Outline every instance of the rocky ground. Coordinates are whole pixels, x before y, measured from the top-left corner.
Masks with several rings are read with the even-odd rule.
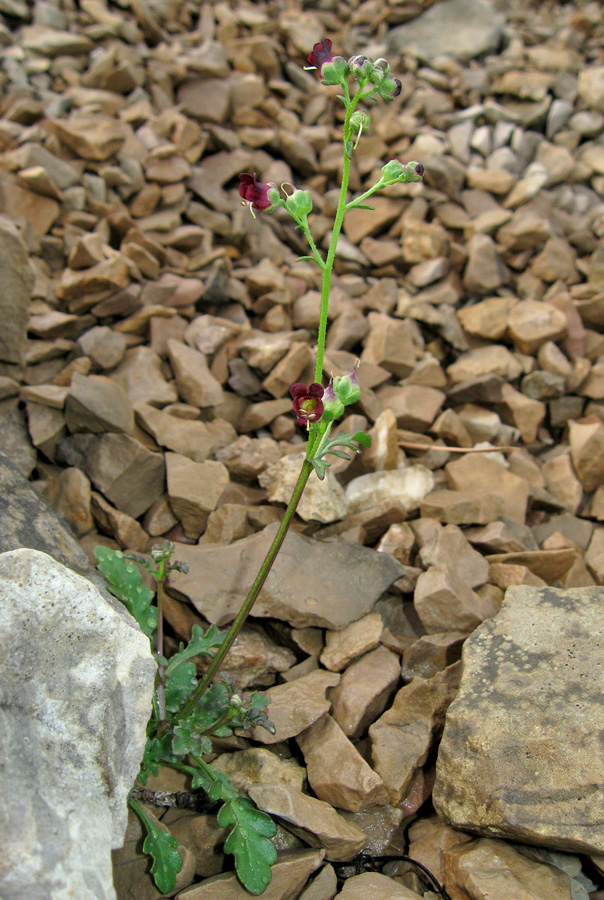
[[[193,623],[230,622],[289,498],[304,447],[287,392],[292,381],[313,381],[320,275],[286,216],[252,216],[239,204],[238,173],[254,170],[263,181],[290,182],[313,192],[311,229],[319,248],[326,248],[336,202],[341,153],[339,101],[303,67],[312,43],[329,35],[341,54],[386,55],[403,88],[395,103],[371,109],[372,122],[353,159],[351,192],[369,187],[388,158],[421,161],[425,183],[397,186],[346,218],[333,282],[325,369],[343,375],[358,355],[363,396],[342,427],[369,430],[373,446],[359,460],[335,462],[324,483],[310,481],[291,535],[227,667],[241,686],[267,687],[277,734],[253,733],[224,745],[214,763],[278,820],[280,854],[268,900],[436,897],[412,867],[395,859],[407,850],[434,873],[454,900],[584,900],[604,897],[601,782],[603,722],[597,614],[604,577],[604,39],[601,4],[472,0],[279,0],[251,3],[186,0],[0,0],[0,262],[0,449],[71,526],[89,556],[97,543],[144,552],[162,536],[175,541],[191,572],[172,576],[167,614],[170,647],[187,638]],[[163,814],[187,858],[176,894],[188,900],[248,896],[224,870],[223,835],[212,814],[172,809]],[[155,898],[134,820],[114,864],[119,898]],[[187,784],[169,773],[151,787],[186,791]],[[488,619],[468,645],[460,694],[460,653],[466,637]],[[438,747],[448,706],[457,695],[441,751]],[[437,757],[436,819],[430,804]]]

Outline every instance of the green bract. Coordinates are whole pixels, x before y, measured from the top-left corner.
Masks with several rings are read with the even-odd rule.
[[[294,217],[299,219],[307,217],[313,208],[313,204],[310,191],[295,189],[293,193],[286,199],[285,204],[288,210]]]

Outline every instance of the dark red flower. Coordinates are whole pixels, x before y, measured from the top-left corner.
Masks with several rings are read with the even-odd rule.
[[[244,173],[239,175],[240,181],[239,193],[242,199],[242,205],[247,205],[254,216],[254,210],[263,211],[269,209],[272,205],[268,195],[272,185],[265,183],[257,182],[255,173],[252,174]]]
[[[323,413],[324,407],[322,400],[324,390],[323,386],[317,383],[312,383],[307,388],[305,384],[301,383],[295,383],[290,388],[290,393],[293,399],[293,405],[294,411],[298,419],[298,423],[303,426],[309,423],[318,421],[321,417]]]
[[[323,41],[315,43],[311,52],[308,57],[308,61],[311,66],[316,68],[321,75],[321,69],[324,64],[333,60],[334,56],[331,51],[332,49],[332,41],[329,39],[324,39]]]

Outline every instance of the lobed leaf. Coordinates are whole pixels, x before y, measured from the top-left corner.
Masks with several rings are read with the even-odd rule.
[[[181,706],[187,701],[197,684],[195,663],[189,661],[184,663],[174,670],[166,677],[164,688],[166,711],[169,713],[176,713]]]
[[[226,802],[218,812],[217,821],[223,827],[233,826],[224,845],[224,852],[233,854],[237,874],[244,887],[252,894],[257,895],[262,894],[272,879],[271,866],[276,862],[277,856],[276,849],[269,839],[276,833],[276,826],[270,817],[256,808],[249,799],[239,797]]]
[[[164,894],[173,891],[176,881],[176,874],[182,869],[182,860],[177,848],[178,844],[176,839],[169,833],[160,828],[146,816],[143,820],[148,833],[143,844],[143,851],[151,856],[153,860],[151,873],[158,889]]]
[[[213,624],[204,632],[200,625],[197,624],[193,626],[190,640],[186,648],[181,641],[178,652],[171,657],[166,668],[166,675],[170,676],[175,669],[194,657],[202,655],[213,657],[212,650],[219,648],[222,644],[226,636],[226,632],[221,631]]]
[[[99,545],[94,550],[98,569],[107,581],[110,592],[122,602],[138,623],[141,629],[150,638],[157,627],[157,609],[151,606],[154,595],[153,591],[142,584],[142,577],[139,568],[132,561],[126,560],[121,552]]]

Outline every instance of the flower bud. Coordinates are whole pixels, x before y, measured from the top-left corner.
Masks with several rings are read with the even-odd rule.
[[[381,178],[384,184],[392,184],[397,182],[410,183],[421,181],[424,172],[424,168],[422,164],[415,161],[410,162],[403,165],[398,159],[391,160],[382,167],[382,174]]]
[[[328,385],[325,389],[322,399],[324,408],[322,420],[328,422],[341,417],[344,412],[344,405],[335,393],[333,387],[333,378],[330,378]]]
[[[358,110],[351,115],[350,124],[355,132],[363,131],[367,131],[370,121],[369,114],[364,111]]]
[[[321,80],[324,85],[335,85],[344,83],[348,77],[349,73],[348,64],[346,60],[339,56],[335,56],[329,61],[324,63],[321,68]]]
[[[352,370],[348,375],[336,377],[333,381],[333,390],[345,407],[358,401],[361,395],[360,387],[356,378],[356,372],[358,364],[358,359]]]
[[[310,191],[306,190],[295,189],[293,193],[287,197],[285,204],[289,211],[297,218],[304,218],[313,210],[313,203]]]
[[[268,198],[272,206],[280,205],[281,199],[280,194],[278,188],[272,184],[268,193]]]
[[[402,89],[401,82],[397,79],[392,78],[390,75],[384,75],[379,84],[378,91],[380,97],[386,101],[390,101],[400,94]]]

